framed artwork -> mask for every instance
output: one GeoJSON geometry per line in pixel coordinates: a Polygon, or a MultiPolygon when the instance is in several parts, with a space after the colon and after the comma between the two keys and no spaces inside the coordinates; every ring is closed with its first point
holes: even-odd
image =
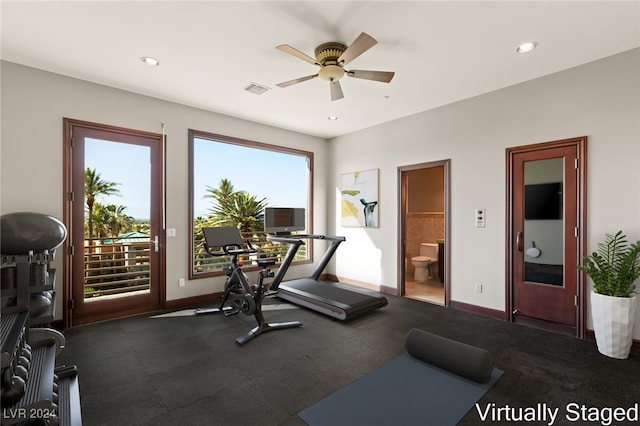
{"type": "Polygon", "coordinates": [[[341,179],[341,225],[345,227],[378,227],[379,212],[378,199],[378,169],[368,170],[342,174],[341,179]]]}

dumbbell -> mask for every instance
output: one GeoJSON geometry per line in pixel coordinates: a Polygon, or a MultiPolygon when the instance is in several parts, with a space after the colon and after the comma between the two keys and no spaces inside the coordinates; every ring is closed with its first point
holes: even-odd
{"type": "Polygon", "coordinates": [[[25,381],[26,383],[28,376],[28,369],[21,365],[16,365],[14,368],[14,375],[19,377],[25,381]]]}
{"type": "Polygon", "coordinates": [[[32,354],[32,350],[31,346],[27,343],[25,342],[22,348],[21,352],[21,356],[23,356],[29,360],[31,360],[32,354]]]}
{"type": "Polygon", "coordinates": [[[30,360],[26,357],[23,355],[21,355],[18,360],[18,364],[23,366],[24,367],[28,370],[30,365],[30,360]]]}
{"type": "Polygon", "coordinates": [[[7,369],[5,375],[4,385],[2,386],[1,395],[2,406],[11,406],[17,403],[23,396],[25,392],[26,386],[26,381],[19,377],[8,372],[9,369],[7,369]]]}

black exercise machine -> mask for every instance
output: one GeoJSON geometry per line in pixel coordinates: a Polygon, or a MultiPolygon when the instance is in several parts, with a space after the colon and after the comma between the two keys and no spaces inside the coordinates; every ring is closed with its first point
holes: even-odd
{"type": "Polygon", "coordinates": [[[289,265],[301,244],[295,243],[301,239],[316,239],[332,241],[311,277],[282,282],[282,279],[273,281],[269,287],[269,291],[277,291],[277,297],[316,311],[340,320],[346,320],[369,313],[388,304],[386,297],[369,292],[358,290],[343,284],[323,281],[319,281],[319,278],[340,244],[345,241],[345,237],[309,234],[285,236],[267,236],[268,241],[281,242],[291,244],[284,261],[289,265]]]}
{"type": "MultiPolygon", "coordinates": [[[[238,258],[241,255],[248,255],[258,253],[258,249],[253,246],[249,241],[243,241],[239,230],[234,227],[207,227],[202,229],[205,239],[205,249],[209,255],[218,257],[223,256],[230,256],[230,267],[224,270],[227,276],[224,291],[220,305],[215,308],[196,308],[196,314],[223,313],[227,316],[234,315],[240,312],[254,316],[258,325],[247,333],[235,339],[237,344],[241,345],[263,333],[274,330],[298,327],[303,324],[298,321],[279,323],[267,323],[262,312],[262,300],[267,296],[274,295],[276,291],[264,290],[263,279],[275,276],[274,272],[269,268],[276,263],[275,259],[257,259],[257,265],[263,268],[259,273],[258,283],[253,286],[249,285],[248,278],[244,272],[238,258]]],[[[287,255],[280,266],[278,273],[271,285],[276,284],[282,279],[302,241],[291,238],[287,242],[290,246],[287,255]]]]}

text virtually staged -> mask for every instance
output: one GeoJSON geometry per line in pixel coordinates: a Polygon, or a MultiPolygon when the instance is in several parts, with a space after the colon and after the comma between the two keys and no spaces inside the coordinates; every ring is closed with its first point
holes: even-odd
{"type": "Polygon", "coordinates": [[[502,421],[527,423],[528,422],[540,422],[551,426],[563,420],[580,424],[592,423],[607,426],[611,425],[615,422],[636,422],[640,419],[639,414],[640,403],[636,403],[628,407],[596,407],[574,402],[569,403],[562,407],[554,407],[541,401],[535,405],[526,407],[516,407],[508,405],[501,405],[491,402],[483,406],[479,403],[475,403],[475,409],[482,422],[491,422],[502,421]]]}

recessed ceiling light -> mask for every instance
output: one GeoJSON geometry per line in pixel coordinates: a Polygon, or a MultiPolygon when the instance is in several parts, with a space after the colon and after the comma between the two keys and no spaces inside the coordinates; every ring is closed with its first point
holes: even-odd
{"type": "Polygon", "coordinates": [[[150,66],[159,66],[159,60],[156,59],[152,57],[143,56],[145,57],[141,57],[141,61],[150,66]]]}
{"type": "Polygon", "coordinates": [[[521,53],[527,53],[533,50],[537,47],[537,42],[526,42],[516,47],[516,52],[521,53]]]}
{"type": "Polygon", "coordinates": [[[338,117],[336,116],[330,116],[329,115],[328,120],[334,121],[338,119],[338,117]]]}

